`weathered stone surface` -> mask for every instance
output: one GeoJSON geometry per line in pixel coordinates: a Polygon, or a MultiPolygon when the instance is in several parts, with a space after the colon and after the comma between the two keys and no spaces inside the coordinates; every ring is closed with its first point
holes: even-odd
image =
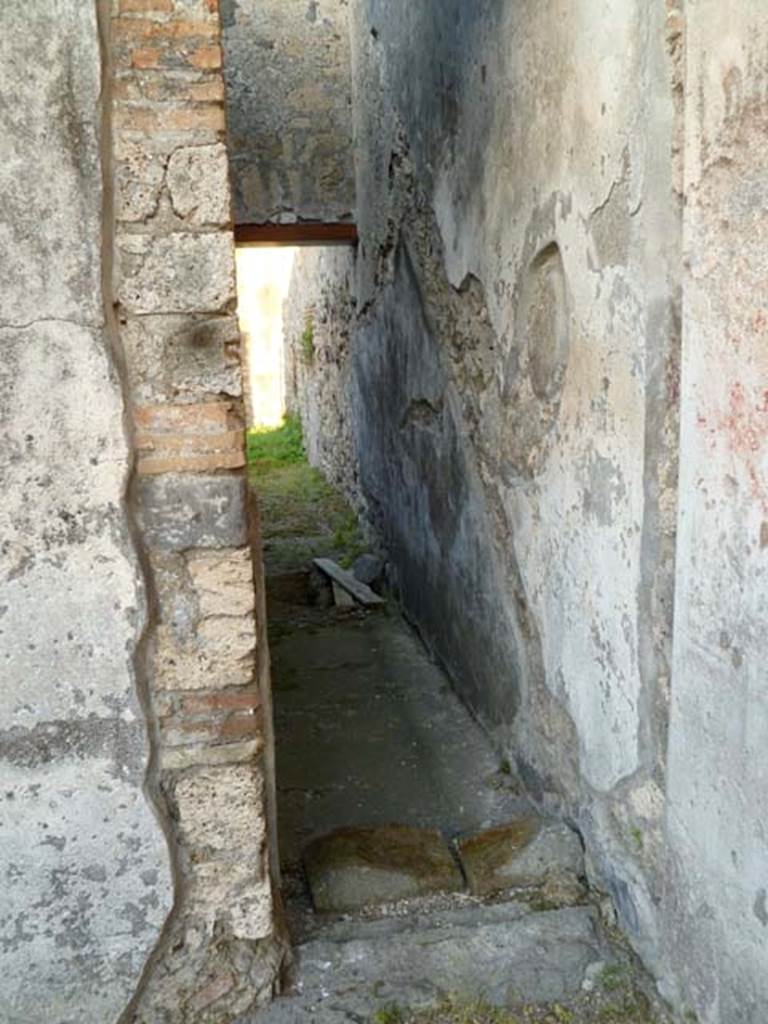
{"type": "Polygon", "coordinates": [[[138,506],[143,531],[148,544],[161,550],[180,551],[198,547],[220,548],[241,547],[247,543],[245,516],[245,481],[240,475],[173,475],[145,478],[137,483],[138,506]]]}
{"type": "Polygon", "coordinates": [[[576,878],[584,874],[583,853],[579,837],[565,825],[545,822],[531,816],[458,841],[457,846],[461,863],[471,891],[477,895],[487,895],[517,887],[541,886],[549,878],[566,875],[576,878]]]}
{"type": "Polygon", "coordinates": [[[442,836],[438,831],[400,826],[381,826],[368,828],[345,828],[313,841],[304,852],[304,860],[314,905],[317,911],[347,911],[388,902],[436,893],[457,891],[463,888],[463,878],[442,836]]]}
{"type": "Polygon", "coordinates": [[[0,191],[4,197],[0,238],[5,264],[0,302],[0,325],[23,325],[46,317],[98,324],[102,323],[101,268],[101,193],[98,112],[93,102],[100,89],[100,64],[92,5],[69,5],[65,11],[46,3],[34,7],[11,0],[2,6],[2,55],[6,78],[15,95],[15,102],[3,109],[0,137],[0,191]],[[34,75],[29,74],[29,61],[35,62],[34,75]],[[45,39],[45,50],[38,48],[45,39]]]}
{"type": "Polygon", "coordinates": [[[227,149],[222,143],[213,145],[180,148],[173,153],[169,161],[166,176],[171,202],[175,212],[190,223],[196,225],[227,225],[231,223],[230,196],[228,174],[227,149]]]}
{"type": "Polygon", "coordinates": [[[0,855],[0,1019],[7,1022],[100,1024],[118,1019],[136,986],[172,905],[172,882],[165,836],[142,791],[150,750],[132,662],[146,621],[145,591],[128,528],[123,495],[130,462],[123,421],[123,397],[104,323],[101,155],[102,66],[95,4],[9,2],[0,7],[0,57],[4,94],[14,98],[0,108],[0,190],[4,198],[0,230],[4,264],[0,309],[0,630],[0,789],[2,796],[0,855]]]}
{"type": "Polygon", "coordinates": [[[765,808],[768,791],[768,704],[765,685],[768,656],[766,561],[768,554],[768,406],[766,402],[768,311],[765,283],[768,272],[768,112],[765,71],[758,61],[768,42],[766,9],[745,0],[724,7],[710,0],[686,6],[687,28],[685,253],[680,501],[666,819],[668,877],[665,885],[663,970],[668,988],[702,1021],[759,1021],[768,1009],[767,941],[768,837],[765,808]]]}
{"type": "Polygon", "coordinates": [[[225,552],[208,552],[190,555],[187,562],[193,585],[197,593],[200,615],[205,617],[216,616],[242,616],[255,613],[255,599],[251,553],[248,547],[240,550],[225,552]]]}
{"type": "Polygon", "coordinates": [[[196,637],[185,643],[180,643],[169,626],[158,626],[153,663],[157,690],[196,690],[248,685],[253,680],[256,639],[253,615],[202,620],[196,637]]]}
{"type": "Polygon", "coordinates": [[[196,312],[212,313],[229,310],[235,298],[234,249],[231,235],[224,232],[194,234],[177,232],[165,235],[121,234],[118,239],[119,279],[117,294],[120,303],[129,311],[136,314],[196,312]]]}
{"type": "Polygon", "coordinates": [[[194,402],[222,394],[237,397],[243,395],[239,356],[240,338],[237,319],[226,316],[208,316],[204,315],[187,315],[143,316],[129,319],[122,327],[121,336],[125,350],[130,386],[135,401],[141,404],[164,401],[194,402]]]}
{"type": "Polygon", "coordinates": [[[272,896],[268,870],[263,777],[259,763],[252,760],[247,764],[210,767],[166,780],[186,871],[179,912],[167,936],[162,969],[150,975],[131,1024],[155,1024],[159,1021],[227,1022],[267,996],[281,967],[282,947],[273,937],[272,896]]]}
{"type": "Polygon", "coordinates": [[[340,924],[322,937],[303,943],[298,950],[299,995],[279,1000],[257,1016],[244,1016],[237,1024],[304,1024],[308,1019],[323,1024],[340,1024],[351,1019],[370,1020],[375,1012],[389,1005],[424,1007],[452,993],[468,998],[479,997],[500,1007],[516,1001],[557,1001],[578,994],[589,967],[602,961],[604,965],[615,959],[610,949],[599,939],[592,909],[578,908],[534,914],[511,905],[477,907],[406,918],[340,924]]]}
{"type": "Polygon", "coordinates": [[[286,408],[301,418],[308,459],[312,465],[320,468],[328,480],[343,493],[356,513],[365,513],[366,505],[361,486],[353,418],[349,409],[351,378],[349,342],[354,316],[354,252],[343,247],[325,248],[303,247],[296,252],[287,300],[284,306],[284,368],[286,408]],[[312,332],[312,360],[307,359],[305,339],[308,325],[312,332]]]}
{"type": "Polygon", "coordinates": [[[221,0],[229,137],[237,223],[259,223],[269,219],[334,221],[352,216],[355,208],[354,164],[352,142],[350,55],[347,0],[221,0]]]}
{"type": "Polygon", "coordinates": [[[144,144],[134,141],[125,141],[121,148],[115,174],[115,212],[118,220],[128,222],[140,222],[156,213],[163,184],[165,169],[162,154],[149,151],[144,144]]]}

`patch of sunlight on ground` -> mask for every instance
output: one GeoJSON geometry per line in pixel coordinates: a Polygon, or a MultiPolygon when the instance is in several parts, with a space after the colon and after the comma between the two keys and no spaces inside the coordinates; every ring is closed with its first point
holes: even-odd
{"type": "Polygon", "coordinates": [[[285,410],[284,387],[283,305],[288,292],[296,251],[294,247],[241,247],[236,250],[236,262],[238,301],[238,315],[244,343],[247,370],[249,377],[249,425],[260,427],[278,427],[282,422],[285,410]]]}

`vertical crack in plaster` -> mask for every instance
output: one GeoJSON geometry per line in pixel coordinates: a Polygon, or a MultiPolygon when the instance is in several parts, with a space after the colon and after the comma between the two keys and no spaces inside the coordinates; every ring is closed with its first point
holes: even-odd
{"type": "Polygon", "coordinates": [[[122,503],[137,576],[138,602],[143,602],[143,615],[136,639],[132,660],[132,673],[139,703],[144,716],[148,747],[148,756],[143,789],[145,797],[164,835],[168,852],[174,895],[173,905],[139,979],[134,995],[121,1016],[121,1020],[128,1020],[165,943],[180,903],[180,874],[174,841],[157,781],[158,738],[157,725],[150,698],[147,662],[151,628],[157,617],[157,600],[153,590],[151,573],[133,508],[132,494],[136,470],[134,431],[130,410],[131,405],[125,362],[115,310],[114,290],[115,214],[113,168],[111,23],[110,0],[94,0],[99,36],[101,67],[100,109],[99,113],[102,180],[102,241],[101,284],[107,357],[115,374],[122,395],[124,435],[128,452],[128,466],[123,484],[122,503]]]}

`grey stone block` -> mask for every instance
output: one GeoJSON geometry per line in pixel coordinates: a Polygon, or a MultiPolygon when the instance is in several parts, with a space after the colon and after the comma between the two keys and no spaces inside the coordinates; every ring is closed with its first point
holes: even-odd
{"type": "Polygon", "coordinates": [[[246,484],[242,475],[187,475],[176,474],[140,479],[136,487],[140,519],[145,539],[149,547],[161,550],[176,551],[202,547],[215,548],[240,547],[248,543],[245,505],[246,484]]]}
{"type": "MultiPolygon", "coordinates": [[[[447,994],[482,998],[495,1005],[566,1000],[578,994],[590,965],[615,959],[598,935],[591,907],[530,914],[511,904],[492,907],[474,907],[435,915],[352,923],[298,947],[300,988],[296,997],[279,1000],[258,1015],[259,1024],[299,1024],[310,1019],[318,1024],[340,1024],[351,1019],[370,1020],[375,1011],[391,1003],[406,1007],[429,1005],[447,994]]],[[[249,1015],[238,1024],[251,1024],[255,1019],[249,1015]]]]}
{"type": "Polygon", "coordinates": [[[356,579],[375,590],[381,583],[384,571],[384,561],[380,557],[370,554],[363,554],[356,559],[353,565],[352,572],[356,579]]]}

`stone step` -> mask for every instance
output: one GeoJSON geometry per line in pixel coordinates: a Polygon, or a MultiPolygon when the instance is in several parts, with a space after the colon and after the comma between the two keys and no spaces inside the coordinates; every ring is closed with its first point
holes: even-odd
{"type": "Polygon", "coordinates": [[[452,849],[438,830],[408,827],[400,825],[342,828],[313,840],[304,851],[303,859],[313,904],[317,912],[351,912],[378,905],[439,893],[456,893],[468,888],[473,895],[484,897],[519,889],[539,888],[544,902],[561,905],[579,902],[584,894],[579,880],[584,871],[582,847],[578,835],[561,822],[546,822],[532,815],[460,839],[452,849]]]}
{"type": "Polygon", "coordinates": [[[497,1006],[528,1002],[565,1002],[578,996],[585,982],[602,965],[615,962],[616,956],[601,934],[595,910],[587,905],[537,913],[521,902],[490,905],[470,905],[402,917],[335,922],[298,947],[295,990],[258,1014],[241,1020],[239,1024],[336,1024],[371,1021],[376,1011],[392,1004],[414,1007],[431,1005],[446,996],[479,997],[497,1006]]]}

